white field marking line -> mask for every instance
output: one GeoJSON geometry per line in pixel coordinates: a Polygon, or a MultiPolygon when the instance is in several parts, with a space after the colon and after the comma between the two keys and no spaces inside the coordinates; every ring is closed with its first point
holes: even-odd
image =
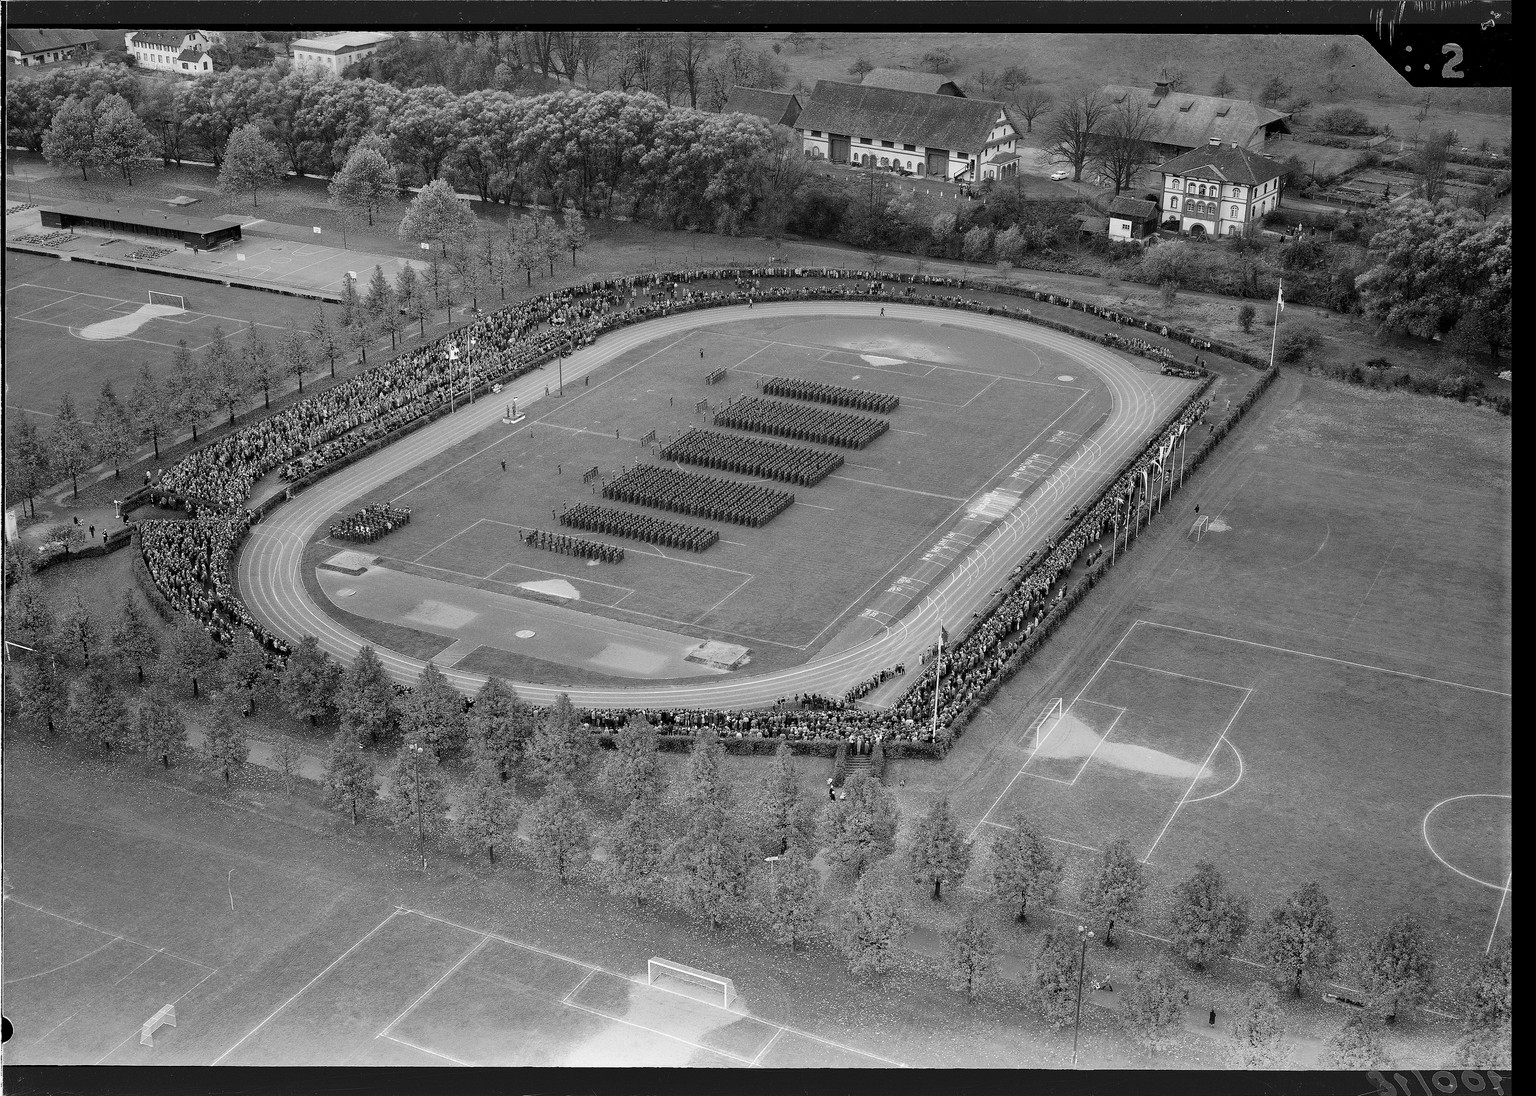
{"type": "Polygon", "coordinates": [[[1344,630],[1346,635],[1351,631],[1356,620],[1366,604],[1387,564],[1395,553],[1419,508],[1424,504],[1421,497],[1416,503],[1383,560],[1378,570],[1349,623],[1344,630]]]}
{"type": "Polygon", "coordinates": [[[458,960],[450,967],[425,991],[400,1014],[382,1029],[375,1038],[383,1037],[432,994],[450,977],[456,972],[477,952],[489,942],[489,937],[483,936],[458,960]]]}
{"type": "Polygon", "coordinates": [[[914,489],[860,480],[845,476],[833,474],[829,478],[872,487],[925,496],[963,504],[969,501],[969,499],[950,496],[914,489]]]}
{"type": "Polygon", "coordinates": [[[1147,625],[1261,648],[1373,671],[1381,672],[1396,676],[1480,692],[1511,699],[1512,693],[1424,676],[1388,668],[1364,664],[1308,652],[1266,644],[1254,641],[1149,621],[1137,621],[1147,625]]]}
{"type": "Polygon", "coordinates": [[[1141,664],[1128,662],[1121,660],[1113,660],[1115,664],[1165,675],[1228,688],[1240,691],[1249,691],[1245,687],[1166,670],[1141,664]]]}
{"type": "Polygon", "coordinates": [[[799,503],[799,505],[803,505],[808,507],[834,512],[836,508],[816,504],[804,503],[799,503]]]}
{"type": "MultiPolygon", "coordinates": [[[[1097,853],[1103,851],[1098,848],[1084,845],[1064,839],[1044,835],[1044,839],[1087,851],[1097,853]]],[[[982,824],[1005,830],[1013,831],[1014,827],[995,822],[986,821],[982,824]]]]}
{"type": "Polygon", "coordinates": [[[402,912],[397,907],[377,925],[334,960],[301,989],[283,1003],[210,1064],[216,1066],[253,1035],[263,1028],[280,1012],[314,986],[326,975],[402,912]]]}
{"type": "Polygon", "coordinates": [[[1490,953],[1502,915],[1502,911],[1506,903],[1511,888],[1512,874],[1512,872],[1507,876],[1496,917],[1491,930],[1489,939],[1485,949],[1485,954],[1490,953]]]}
{"type": "MultiPolygon", "coordinates": [[[[1140,621],[1130,625],[1110,653],[1084,684],[1070,704],[1064,707],[1057,721],[1058,727],[1066,712],[1075,706],[1086,690],[1103,670],[1110,660],[1128,638],[1140,621]]],[[[1027,759],[972,830],[970,835],[973,839],[979,827],[989,819],[999,803],[1003,800],[1019,777],[1024,774],[1026,768],[1035,754],[1031,753],[1030,758],[1027,759]]]]}
{"type": "Polygon", "coordinates": [[[1192,804],[1201,802],[1219,797],[1230,791],[1240,783],[1243,777],[1245,769],[1243,760],[1235,745],[1229,740],[1227,745],[1237,759],[1239,766],[1239,771],[1237,776],[1229,786],[1219,792],[1188,801],[1192,804]]]}
{"type": "Polygon", "coordinates": [[[713,605],[700,614],[690,623],[695,624],[712,613],[752,581],[754,576],[750,576],[745,579],[736,587],[720,599],[713,605]]]}
{"type": "MultiPolygon", "coordinates": [[[[474,929],[441,917],[406,907],[397,907],[397,912],[410,914],[443,924],[476,935],[481,935],[513,947],[588,969],[588,976],[562,998],[562,1003],[569,1003],[568,999],[578,991],[596,974],[603,973],[637,985],[653,988],[645,979],[626,975],[566,955],[513,939],[494,932],[474,929]]],[[[776,1023],[748,1014],[747,1017],[769,1026],[843,1050],[891,1064],[905,1067],[903,1063],[831,1040],[800,1029],[776,1023]]],[[[675,994],[702,1004],[710,1004],[688,995],[675,994]]],[[[729,1013],[740,1018],[742,1013],[729,1013]]],[[[572,1007],[583,1008],[573,1003],[572,1007]]],[[[713,1052],[714,1048],[704,1048],[713,1052]]]]}
{"type": "Polygon", "coordinates": [[[925,437],[930,436],[925,432],[913,431],[895,427],[891,427],[892,432],[901,433],[925,437]]]}
{"type": "Polygon", "coordinates": [[[1141,859],[1142,865],[1148,863],[1153,852],[1186,802],[1189,794],[1194,788],[1204,773],[1222,742],[1226,741],[1226,735],[1252,695],[1252,689],[1244,689],[1245,695],[1206,756],[1198,771],[1150,848],[1141,859]]]}
{"type": "Polygon", "coordinates": [[[1440,856],[1431,842],[1428,833],[1428,823],[1431,816],[1442,806],[1458,800],[1476,798],[1499,798],[1512,799],[1512,795],[1501,793],[1473,793],[1446,798],[1433,806],[1425,813],[1421,825],[1421,836],[1426,846],[1434,857],[1443,865],[1464,878],[1494,890],[1502,889],[1498,884],[1485,881],[1460,870],[1440,856]]]}
{"type": "MultiPolygon", "coordinates": [[[[113,987],[126,979],[150,962],[162,952],[151,950],[151,954],[139,963],[112,982],[113,987]]],[[[62,1020],[36,1041],[34,1045],[38,1045],[47,1040],[53,1034],[80,1014],[86,1006],[82,1007],[62,1020]]],[[[88,1004],[94,1004],[106,991],[91,996],[88,1004]]]]}
{"type": "Polygon", "coordinates": [[[749,1066],[753,1064],[751,1060],[722,1049],[706,1046],[683,1037],[625,1019],[607,1014],[590,1007],[567,1001],[563,1003],[567,1006],[601,1018],[613,1023],[617,1023],[650,1033],[677,1042],[695,1049],[719,1055],[749,1066]]]}
{"type": "MultiPolygon", "coordinates": [[[[545,574],[568,580],[577,579],[587,584],[604,587],[615,590],[624,591],[627,595],[636,592],[634,588],[603,582],[583,576],[574,576],[517,563],[508,563],[502,565],[488,575],[484,576],[484,580],[511,585],[510,579],[498,579],[493,576],[509,568],[521,568],[539,574],[545,574]]],[[[443,568],[433,568],[441,570],[448,570],[443,568]]]]}
{"type": "Polygon", "coordinates": [[[10,979],[5,979],[3,984],[7,986],[46,976],[83,961],[119,941],[120,938],[113,938],[98,947],[71,960],[44,971],[33,974],[10,979]]]}
{"type": "Polygon", "coordinates": [[[600,968],[592,967],[588,972],[581,982],[568,991],[561,999],[561,1004],[570,1004],[570,998],[586,986],[597,973],[599,973],[600,968]]]}
{"type": "MultiPolygon", "coordinates": [[[[136,1025],[127,1036],[93,1064],[98,1065],[105,1061],[136,1036],[141,1034],[143,1025],[136,1025]]],[[[168,1003],[173,1005],[183,997],[194,991],[218,971],[214,970],[205,976],[192,986],[180,993],[168,1003]]]]}
{"type": "MultiPolygon", "coordinates": [[[[1127,710],[1122,707],[1117,715],[1083,763],[1069,784],[1074,786],[1104,743],[1110,736],[1120,720],[1127,710]]],[[[1101,705],[1108,707],[1116,707],[1111,705],[1101,705]]]]}
{"type": "Polygon", "coordinates": [[[783,1027],[777,1029],[773,1035],[758,1053],[752,1058],[751,1065],[758,1066],[763,1058],[774,1044],[781,1037],[785,1030],[783,1027]]]}
{"type": "Polygon", "coordinates": [[[720,542],[737,546],[748,547],[744,542],[737,542],[722,538],[720,542]]]}
{"type": "Polygon", "coordinates": [[[468,526],[464,527],[437,544],[433,546],[419,556],[409,562],[415,564],[459,536],[472,530],[487,519],[477,519],[468,526]]]}
{"type": "Polygon", "coordinates": [[[958,405],[962,409],[966,408],[988,390],[992,385],[996,383],[997,377],[990,380],[969,399],[964,404],[958,405]]]}
{"type": "Polygon", "coordinates": [[[432,1050],[410,1042],[393,1035],[385,1035],[384,1038],[410,1048],[445,1060],[460,1066],[472,1066],[474,1063],[464,1061],[442,1052],[432,1050]]]}
{"type": "Polygon", "coordinates": [[[218,969],[161,948],[155,948],[142,942],[81,921],[69,918],[46,909],[23,901],[10,894],[5,894],[3,902],[12,902],[32,910],[66,922],[134,945],[149,951],[165,954],[177,960],[200,968],[207,971],[214,971],[218,969]]]}

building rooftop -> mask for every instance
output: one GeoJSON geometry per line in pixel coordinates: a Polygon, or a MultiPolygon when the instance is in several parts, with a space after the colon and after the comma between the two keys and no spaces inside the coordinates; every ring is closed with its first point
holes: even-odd
{"type": "Polygon", "coordinates": [[[1158,207],[1154,202],[1121,195],[1115,197],[1110,203],[1107,210],[1110,215],[1123,217],[1131,219],[1147,219],[1152,218],[1156,215],[1158,207]]]}
{"type": "Polygon", "coordinates": [[[50,212],[74,216],[136,224],[158,226],[201,234],[208,234],[218,230],[226,230],[236,223],[187,216],[162,210],[125,205],[71,201],[40,203],[40,212],[50,212]]]}
{"type": "Polygon", "coordinates": [[[799,99],[791,93],[735,85],[730,89],[724,109],[724,113],[743,113],[760,117],[774,124],[793,125],[800,111],[799,99]]]}
{"type": "Polygon", "coordinates": [[[142,30],[132,32],[135,44],[142,45],[158,45],[168,47],[181,47],[187,36],[198,33],[194,30],[142,30]]]}
{"type": "Polygon", "coordinates": [[[1157,143],[1190,148],[1204,145],[1213,137],[1225,143],[1248,144],[1259,129],[1278,122],[1283,124],[1290,118],[1289,114],[1259,106],[1249,101],[1193,94],[1169,90],[1164,83],[1150,89],[1115,85],[1104,86],[1103,95],[1112,104],[1142,102],[1152,110],[1154,118],[1163,124],[1163,131],[1156,139],[1157,143]]]}
{"type": "Polygon", "coordinates": [[[97,46],[97,34],[89,31],[64,29],[22,29],[6,29],[6,48],[25,54],[30,54],[69,48],[80,45],[97,46]]]}
{"type": "MultiPolygon", "coordinates": [[[[1000,114],[1009,111],[1001,102],[848,84],[820,79],[796,122],[796,127],[858,137],[866,137],[956,151],[979,151],[985,146],[1000,114]]],[[[1012,122],[1021,133],[1024,128],[1020,122],[1012,122]]]]}
{"type": "Polygon", "coordinates": [[[1286,168],[1274,160],[1241,147],[1207,145],[1182,154],[1159,166],[1158,171],[1168,174],[1249,185],[1260,185],[1285,174],[1286,168]]]}
{"type": "Polygon", "coordinates": [[[881,67],[873,69],[864,75],[860,87],[875,87],[963,97],[964,93],[947,77],[943,75],[905,69],[881,67]]]}
{"type": "Polygon", "coordinates": [[[392,39],[394,35],[387,32],[360,32],[345,32],[321,37],[297,39],[290,44],[291,49],[312,52],[337,54],[374,45],[392,39]]]}

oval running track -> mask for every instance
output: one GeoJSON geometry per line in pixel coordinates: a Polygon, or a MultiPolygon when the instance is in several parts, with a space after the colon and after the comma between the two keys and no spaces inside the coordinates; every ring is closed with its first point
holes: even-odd
{"type": "MultiPolygon", "coordinates": [[[[941,621],[953,627],[986,604],[1009,571],[1056,530],[1069,512],[1089,498],[1110,472],[1139,449],[1157,425],[1190,390],[1192,382],[1145,371],[1097,343],[1004,317],[944,309],[941,321],[1046,346],[1093,370],[1112,394],[1112,411],[1099,430],[944,576],[930,594],[884,631],[851,647],[792,668],[756,676],[731,676],[699,684],[623,687],[568,687],[511,682],[523,699],[545,705],[564,692],[580,707],[745,708],[768,706],[781,697],[798,693],[837,695],[883,668],[914,658],[934,641],[941,621]]],[[[541,368],[509,384],[498,397],[483,399],[328,477],[281,506],[248,533],[238,560],[238,588],[250,610],[271,630],[293,642],[312,634],[331,656],[348,663],[367,641],[327,614],[310,597],[299,572],[305,543],[331,515],[371,490],[500,421],[506,401],[514,398],[525,408],[541,397],[548,373],[541,368]]],[[[729,306],[664,317],[610,332],[566,361],[564,370],[576,379],[630,350],[656,340],[739,319],[837,317],[878,318],[880,305],[860,302],[762,302],[755,307],[729,306]]],[[[426,662],[380,647],[376,650],[387,672],[398,681],[415,681],[426,662]]],[[[934,306],[886,304],[887,317],[932,322],[939,320],[934,306]]],[[[457,688],[472,695],[486,676],[448,668],[442,672],[457,688]]]]}

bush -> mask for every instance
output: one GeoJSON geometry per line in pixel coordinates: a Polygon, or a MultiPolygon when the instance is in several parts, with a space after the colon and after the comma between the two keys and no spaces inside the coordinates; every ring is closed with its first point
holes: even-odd
{"type": "Polygon", "coordinates": [[[1257,313],[1254,305],[1250,303],[1245,303],[1238,309],[1238,322],[1244,333],[1250,333],[1252,325],[1257,313]]]}
{"type": "Polygon", "coordinates": [[[1343,107],[1337,107],[1324,112],[1318,119],[1317,124],[1319,128],[1328,133],[1347,136],[1371,136],[1377,134],[1377,128],[1371,124],[1364,114],[1357,110],[1343,107]]]}
{"type": "Polygon", "coordinates": [[[1166,307],[1172,306],[1177,296],[1177,291],[1178,287],[1176,282],[1172,280],[1164,280],[1160,287],[1160,297],[1162,304],[1166,307]]]}
{"type": "Polygon", "coordinates": [[[1464,403],[1470,397],[1479,385],[1464,373],[1456,373],[1440,379],[1436,386],[1436,393],[1444,397],[1455,399],[1464,403]]]}
{"type": "Polygon", "coordinates": [[[1277,353],[1279,360],[1290,364],[1298,363],[1311,354],[1321,343],[1321,336],[1309,326],[1292,326],[1287,328],[1278,340],[1277,353]]]}

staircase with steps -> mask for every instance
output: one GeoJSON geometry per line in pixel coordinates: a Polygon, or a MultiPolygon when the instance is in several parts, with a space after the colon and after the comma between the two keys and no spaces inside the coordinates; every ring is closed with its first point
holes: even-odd
{"type": "Polygon", "coordinates": [[[867,755],[861,756],[851,756],[847,759],[845,780],[857,773],[863,773],[871,776],[871,758],[867,755]]]}

